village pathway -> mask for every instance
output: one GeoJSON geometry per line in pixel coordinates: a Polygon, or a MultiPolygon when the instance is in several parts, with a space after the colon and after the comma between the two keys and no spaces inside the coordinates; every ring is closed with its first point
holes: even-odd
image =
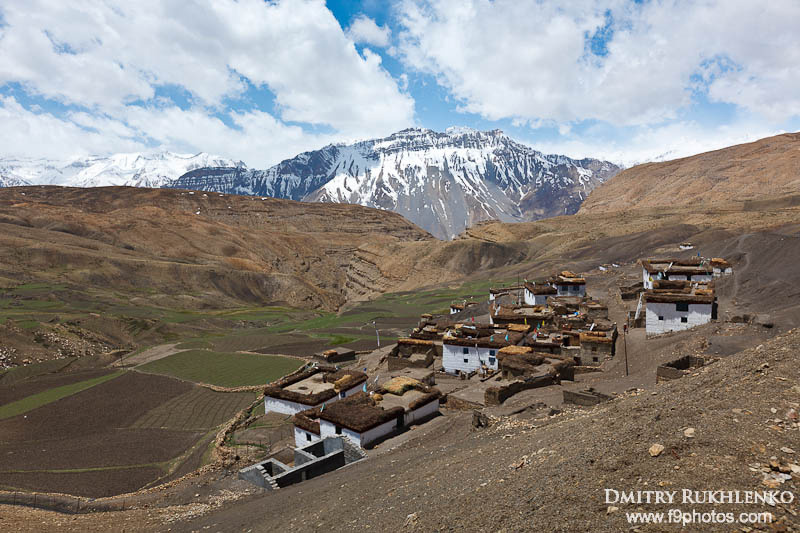
{"type": "Polygon", "coordinates": [[[135,367],[164,358],[185,350],[177,349],[177,343],[170,343],[156,346],[145,350],[139,353],[115,362],[113,366],[135,367]]]}

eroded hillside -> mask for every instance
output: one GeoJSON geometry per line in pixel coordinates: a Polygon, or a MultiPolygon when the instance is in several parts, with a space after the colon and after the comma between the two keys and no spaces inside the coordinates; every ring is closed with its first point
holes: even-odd
{"type": "Polygon", "coordinates": [[[583,204],[579,213],[598,213],[639,208],[678,206],[705,209],[732,202],[740,202],[746,200],[771,198],[800,193],[800,133],[788,133],[748,143],[666,162],[644,164],[627,169],[594,190],[583,204]]]}

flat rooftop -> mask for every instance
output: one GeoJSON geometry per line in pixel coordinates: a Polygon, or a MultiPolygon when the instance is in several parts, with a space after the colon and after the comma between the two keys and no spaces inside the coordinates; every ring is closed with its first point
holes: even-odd
{"type": "Polygon", "coordinates": [[[317,373],[300,381],[284,387],[284,390],[294,392],[300,394],[316,394],[334,388],[334,384],[325,382],[323,381],[324,373],[317,373]]]}

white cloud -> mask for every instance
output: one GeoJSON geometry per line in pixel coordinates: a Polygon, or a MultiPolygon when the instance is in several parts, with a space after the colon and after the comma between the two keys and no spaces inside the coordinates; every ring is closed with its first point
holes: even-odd
{"type": "Polygon", "coordinates": [[[722,69],[700,88],[714,101],[731,103],[775,121],[800,114],[800,39],[797,32],[800,3],[790,0],[755,3],[747,0],[706,0],[698,3],[679,0],[655,0],[641,4],[620,0],[604,1],[578,0],[559,6],[534,0],[404,0],[399,11],[400,31],[398,49],[407,66],[431,74],[460,101],[462,109],[492,119],[552,120],[558,123],[595,119],[618,125],[641,125],[676,119],[679,110],[692,104],[692,90],[698,87],[692,76],[707,73],[709,63],[722,62],[734,67],[722,69]],[[613,34],[605,56],[592,54],[587,38],[605,26],[607,12],[611,14],[613,34]]]}
{"type": "Polygon", "coordinates": [[[388,46],[390,42],[391,32],[389,28],[385,26],[380,26],[372,19],[364,15],[360,15],[353,20],[347,32],[348,36],[356,43],[361,43],[383,48],[388,46]]]}
{"type": "Polygon", "coordinates": [[[0,121],[4,126],[0,134],[0,144],[5,155],[64,160],[91,155],[102,155],[119,152],[145,151],[166,147],[175,152],[197,153],[203,151],[243,160],[249,165],[269,166],[303,151],[315,149],[334,141],[334,134],[320,135],[306,133],[299,126],[288,126],[267,113],[256,111],[231,114],[233,127],[201,110],[183,110],[176,106],[162,107],[127,106],[118,118],[80,113],[73,113],[63,119],[44,112],[37,113],[27,110],[12,97],[0,97],[0,121]]]}
{"type": "MultiPolygon", "coordinates": [[[[165,143],[167,149],[191,146],[233,157],[243,157],[250,166],[262,166],[278,157],[289,157],[294,146],[309,148],[330,137],[306,133],[319,128],[345,137],[383,135],[413,124],[414,102],[382,67],[380,56],[365,49],[361,56],[322,0],[283,0],[269,3],[262,0],[138,0],[134,2],[114,2],[42,0],[13,0],[0,5],[0,14],[5,24],[0,30],[0,84],[19,83],[27,93],[81,108],[61,119],[48,114],[32,113],[15,105],[4,106],[4,113],[16,114],[15,120],[39,124],[55,120],[58,131],[77,131],[75,139],[66,144],[78,150],[77,141],[87,142],[81,150],[103,153],[115,150],[116,142],[134,133],[138,139],[165,143]],[[261,111],[237,112],[228,110],[229,98],[239,99],[248,83],[275,97],[275,117],[261,111]],[[189,110],[178,109],[165,95],[187,94],[189,110]],[[110,140],[105,150],[85,128],[94,128],[109,135],[110,140]],[[236,127],[229,127],[215,115],[226,114],[236,127]],[[304,123],[306,130],[287,123],[304,123]]],[[[12,133],[1,132],[1,142],[12,133]]],[[[4,143],[3,152],[8,153],[11,145],[4,143]]],[[[31,137],[28,144],[43,144],[31,137]]]]}
{"type": "MultiPolygon", "coordinates": [[[[141,142],[123,135],[119,131],[110,135],[106,132],[87,131],[74,122],[59,119],[50,114],[33,112],[26,109],[12,97],[0,96],[0,122],[3,126],[0,130],[0,144],[4,157],[9,155],[36,158],[43,158],[64,160],[94,154],[106,154],[116,152],[131,152],[145,149],[145,145],[141,142]]],[[[87,123],[88,116],[81,116],[79,122],[87,123]]]]}
{"type": "Polygon", "coordinates": [[[580,136],[572,136],[551,141],[538,141],[534,143],[526,143],[543,152],[567,155],[574,158],[591,157],[611,161],[628,167],[645,162],[670,160],[744,143],[779,134],[785,132],[756,121],[740,121],[716,127],[705,127],[693,121],[676,121],[667,125],[637,127],[633,133],[619,140],[609,140],[601,135],[594,135],[588,132],[580,136]]]}

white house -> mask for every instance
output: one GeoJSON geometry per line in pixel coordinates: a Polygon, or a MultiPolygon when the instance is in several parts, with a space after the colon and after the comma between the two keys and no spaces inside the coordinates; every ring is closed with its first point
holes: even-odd
{"type": "MultiPolygon", "coordinates": [[[[644,298],[646,309],[646,335],[655,335],[673,331],[680,331],[710,322],[715,316],[715,297],[711,294],[658,293],[646,292],[644,298]]],[[[701,291],[705,293],[709,293],[712,291],[701,291]]]]}
{"type": "Polygon", "coordinates": [[[345,398],[361,390],[367,379],[366,373],[350,370],[338,370],[334,367],[322,366],[317,366],[310,369],[298,371],[268,385],[264,391],[265,413],[273,412],[290,415],[345,398]]]}
{"type": "Polygon", "coordinates": [[[642,260],[641,263],[642,267],[643,283],[645,289],[653,289],[653,281],[664,280],[674,281],[679,280],[701,282],[711,281],[713,278],[713,270],[712,265],[708,263],[701,258],[696,257],[685,259],[664,259],[642,260]]]}
{"type": "Polygon", "coordinates": [[[577,296],[582,297],[586,295],[586,282],[584,278],[580,277],[573,273],[568,271],[563,271],[549,282],[557,291],[557,296],[577,296]]]}
{"type": "Polygon", "coordinates": [[[503,347],[516,344],[524,337],[523,333],[501,330],[501,332],[485,337],[474,338],[445,336],[443,340],[443,358],[442,362],[445,373],[457,374],[461,372],[468,373],[479,370],[482,366],[496,370],[498,369],[497,352],[503,347]]]}
{"type": "Polygon", "coordinates": [[[394,378],[380,388],[376,394],[361,393],[351,396],[347,400],[297,414],[293,419],[295,426],[295,441],[298,446],[330,436],[343,436],[359,447],[367,447],[392,434],[403,430],[413,424],[422,422],[435,415],[439,410],[440,391],[411,378],[394,378]]]}
{"type": "Polygon", "coordinates": [[[548,298],[558,294],[558,290],[553,286],[546,284],[538,284],[529,282],[525,282],[524,287],[524,303],[527,305],[546,305],[548,298]]]}

